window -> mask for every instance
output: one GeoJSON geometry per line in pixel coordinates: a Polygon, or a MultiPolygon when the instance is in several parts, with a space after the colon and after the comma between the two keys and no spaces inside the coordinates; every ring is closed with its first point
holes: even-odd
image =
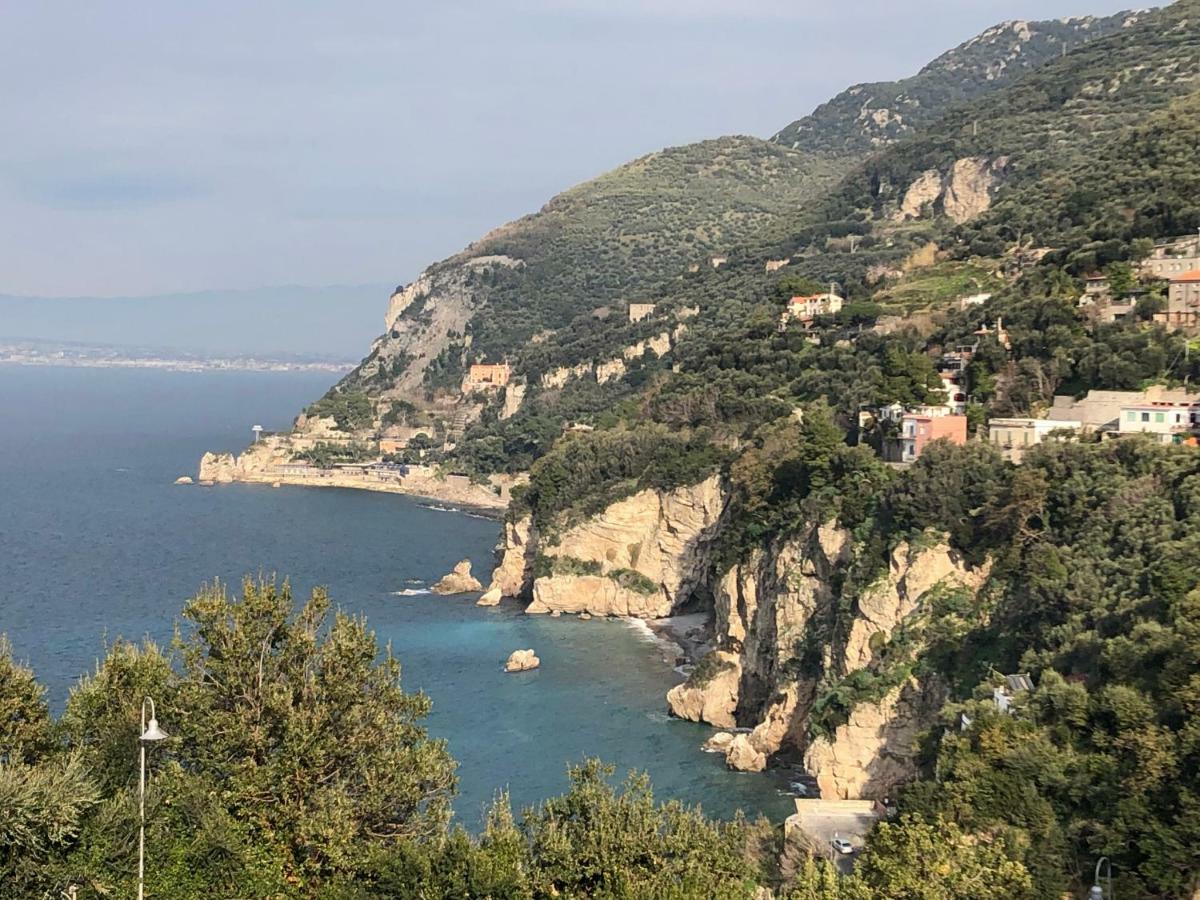
{"type": "Polygon", "coordinates": [[[1130,422],[1134,422],[1136,419],[1136,413],[1131,410],[1126,412],[1126,421],[1130,422]]]}
{"type": "Polygon", "coordinates": [[[1150,422],[1150,414],[1147,412],[1143,412],[1141,415],[1141,422],[1146,423],[1150,422]]]}
{"type": "Polygon", "coordinates": [[[1155,415],[1155,424],[1161,424],[1165,422],[1165,415],[1161,412],[1157,412],[1155,415]]]}

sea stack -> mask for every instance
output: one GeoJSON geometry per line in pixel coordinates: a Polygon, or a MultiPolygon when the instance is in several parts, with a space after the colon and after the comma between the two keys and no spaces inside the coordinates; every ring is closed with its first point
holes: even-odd
{"type": "Polygon", "coordinates": [[[457,564],[454,569],[431,587],[432,592],[441,595],[450,595],[474,592],[483,590],[482,584],[471,575],[471,562],[464,559],[457,564]]]}

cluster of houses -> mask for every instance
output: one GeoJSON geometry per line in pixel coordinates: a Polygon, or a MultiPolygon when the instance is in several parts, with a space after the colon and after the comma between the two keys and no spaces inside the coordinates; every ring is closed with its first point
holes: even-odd
{"type": "Polygon", "coordinates": [[[1144,391],[1091,391],[1079,401],[1069,396],[1056,396],[1045,418],[998,418],[990,420],[988,439],[1011,461],[1018,463],[1030,448],[1048,440],[1090,436],[1108,439],[1135,434],[1153,434],[1161,443],[1197,446],[1200,433],[1200,394],[1161,386],[1153,386],[1144,391]]]}
{"type": "MultiPolygon", "coordinates": [[[[1140,264],[1137,271],[1141,279],[1167,281],[1167,301],[1165,310],[1154,314],[1154,321],[1173,329],[1200,329],[1200,234],[1157,241],[1148,258],[1140,264]]],[[[1133,314],[1139,301],[1149,292],[1144,284],[1118,294],[1113,291],[1109,278],[1101,273],[1085,277],[1085,292],[1079,303],[1091,311],[1098,321],[1111,322],[1123,320],[1133,314]]]]}

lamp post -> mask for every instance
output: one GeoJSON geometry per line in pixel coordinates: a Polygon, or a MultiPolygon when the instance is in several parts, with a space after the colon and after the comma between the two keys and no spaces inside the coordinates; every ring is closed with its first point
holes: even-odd
{"type": "Polygon", "coordinates": [[[1088,900],[1115,900],[1115,894],[1112,883],[1112,870],[1111,861],[1106,857],[1101,857],[1096,866],[1093,885],[1089,891],[1088,900]],[[1106,870],[1107,892],[1100,886],[1102,867],[1106,870]]]}
{"type": "Polygon", "coordinates": [[[169,736],[158,726],[153,698],[146,697],[143,701],[141,713],[141,733],[139,739],[140,775],[139,784],[139,814],[140,818],[138,872],[138,900],[143,900],[144,894],[145,797],[146,777],[146,749],[148,743],[157,742],[165,739],[169,736]],[[150,711],[150,717],[148,723],[146,715],[148,703],[150,711]]]}

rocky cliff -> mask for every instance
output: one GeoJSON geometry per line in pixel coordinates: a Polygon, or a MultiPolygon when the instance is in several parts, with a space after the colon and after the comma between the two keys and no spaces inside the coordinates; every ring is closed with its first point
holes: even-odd
{"type": "Polygon", "coordinates": [[[917,545],[901,542],[865,589],[848,588],[869,564],[844,528],[819,524],[759,549],[723,574],[713,586],[715,641],[719,650],[696,666],[699,676],[669,692],[668,703],[674,715],[724,728],[750,728],[724,744],[730,766],[753,771],[764,769],[773,755],[786,749],[803,755],[806,770],[816,778],[823,798],[881,799],[914,775],[917,734],[930,723],[944,699],[941,685],[912,678],[887,652],[903,631],[911,652],[920,652],[920,624],[934,599],[950,591],[978,592],[988,574],[988,568],[972,568],[937,535],[925,536],[917,545]],[[850,675],[865,673],[862,682],[878,687],[858,696],[844,716],[830,715],[831,696],[850,675]]]}
{"type": "Polygon", "coordinates": [[[541,534],[530,518],[507,524],[499,551],[501,559],[491,585],[507,597],[531,597],[528,613],[568,612],[655,618],[670,615],[704,588],[712,561],[713,547],[724,518],[727,500],[721,477],[714,476],[696,485],[669,491],[645,490],[614,503],[598,514],[555,534],[541,534]]]}

